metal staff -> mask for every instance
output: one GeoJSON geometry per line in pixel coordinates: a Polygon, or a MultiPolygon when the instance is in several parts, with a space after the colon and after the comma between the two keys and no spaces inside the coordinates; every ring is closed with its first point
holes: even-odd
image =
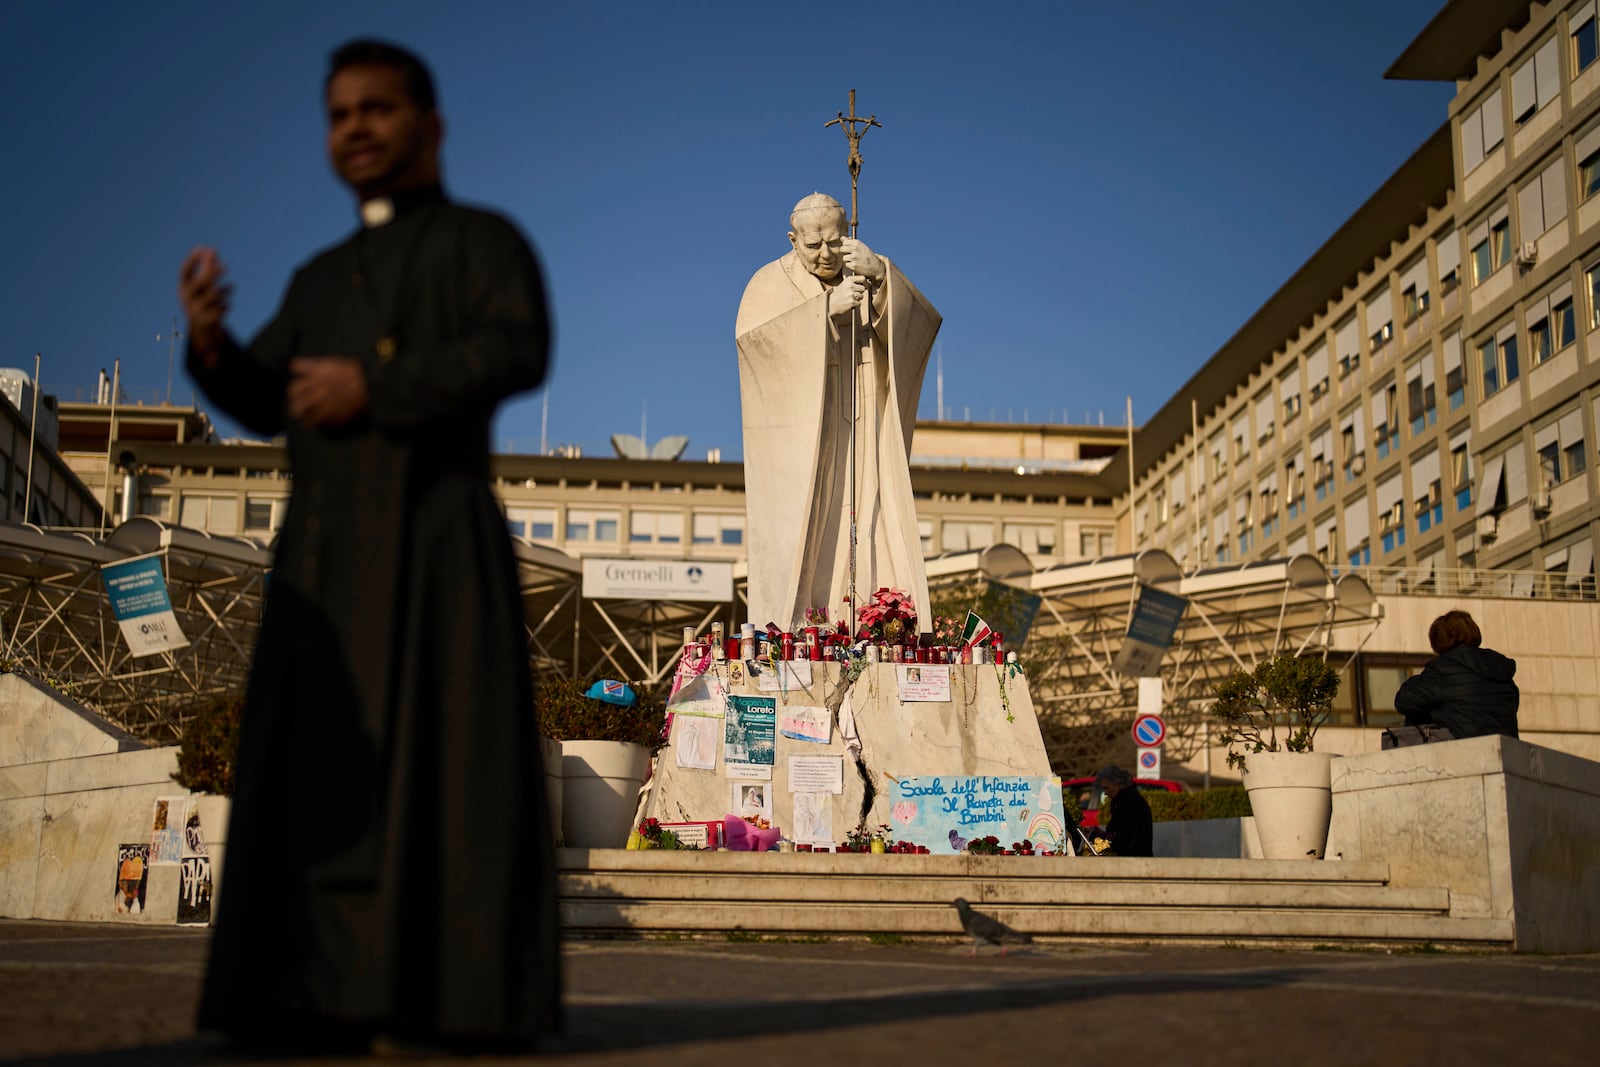
{"type": "MultiPolygon", "coordinates": [[[[849,523],[849,577],[847,591],[850,631],[854,633],[857,620],[857,555],[858,533],[857,468],[859,461],[857,430],[859,402],[859,384],[858,380],[859,346],[857,331],[860,315],[854,312],[851,317],[851,434],[848,494],[850,510],[849,523]]],[[[864,118],[857,117],[855,109],[856,89],[849,89],[849,115],[839,111],[836,118],[825,123],[825,127],[840,125],[849,143],[848,168],[851,178],[851,208],[848,224],[849,237],[856,239],[858,230],[858,181],[863,159],[859,151],[859,142],[868,128],[881,126],[874,115],[864,118]]]]}

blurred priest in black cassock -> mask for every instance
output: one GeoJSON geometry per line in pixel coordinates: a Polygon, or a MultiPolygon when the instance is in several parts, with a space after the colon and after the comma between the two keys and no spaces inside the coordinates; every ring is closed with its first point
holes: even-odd
{"type": "Polygon", "coordinates": [[[334,52],[324,90],[331,164],[359,200],[362,227],[297,270],[275,317],[243,348],[223,328],[229,293],[215,250],[196,248],[181,267],[180,293],[189,321],[188,370],[212,402],[257,434],[286,434],[293,479],[245,703],[225,877],[199,1022],[242,1043],[358,1050],[374,1038],[464,1050],[525,1048],[561,1026],[554,858],[515,565],[506,525],[487,484],[490,417],[501,400],[539,385],[547,369],[549,326],[540,271],[531,248],[506,218],[451,203],[439,185],[441,124],[429,71],[412,53],[378,42],[356,41],[334,52]]]}

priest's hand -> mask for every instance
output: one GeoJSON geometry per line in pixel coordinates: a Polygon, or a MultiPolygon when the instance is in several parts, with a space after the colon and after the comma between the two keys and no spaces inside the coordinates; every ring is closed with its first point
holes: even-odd
{"type": "Polygon", "coordinates": [[[228,310],[232,287],[221,283],[226,270],[213,247],[197,247],[190,252],[180,268],[179,297],[187,320],[189,344],[209,367],[214,367],[224,339],[223,320],[228,310]]]}
{"type": "Polygon", "coordinates": [[[870,248],[861,241],[851,238],[844,238],[841,243],[844,267],[853,274],[864,276],[875,284],[882,282],[886,273],[883,260],[872,252],[870,248]]]}
{"type": "Polygon", "coordinates": [[[349,358],[325,356],[321,357],[296,357],[289,362],[290,378],[286,394],[288,415],[308,427],[333,428],[346,424],[363,413],[367,407],[367,388],[363,371],[358,361],[349,358]]]}
{"type": "Polygon", "coordinates": [[[856,307],[860,305],[869,289],[867,279],[855,274],[841,278],[838,282],[828,293],[828,313],[832,318],[839,319],[847,317],[856,307]]]}

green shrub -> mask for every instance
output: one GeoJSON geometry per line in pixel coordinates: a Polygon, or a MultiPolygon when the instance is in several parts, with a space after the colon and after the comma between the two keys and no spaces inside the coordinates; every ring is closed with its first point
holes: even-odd
{"type": "Polygon", "coordinates": [[[665,702],[637,684],[630,683],[639,695],[638,703],[628,708],[584,696],[589,684],[566,678],[539,680],[536,692],[536,710],[539,733],[555,740],[600,740],[637,743],[655,753],[665,744],[662,734],[665,717],[665,702]]]}
{"type": "Polygon", "coordinates": [[[1146,793],[1145,798],[1149,803],[1154,821],[1179,821],[1245,817],[1252,814],[1247,794],[1242,786],[1224,786],[1196,792],[1174,793],[1146,793]]]}
{"type": "Polygon", "coordinates": [[[192,791],[225,796],[232,796],[243,696],[239,694],[231,694],[197,706],[184,724],[177,758],[179,770],[171,777],[180,785],[192,791]]]}

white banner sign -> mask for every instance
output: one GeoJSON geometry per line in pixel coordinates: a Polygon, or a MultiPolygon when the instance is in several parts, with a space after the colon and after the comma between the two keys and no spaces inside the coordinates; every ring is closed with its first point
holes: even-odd
{"type": "Polygon", "coordinates": [[[183,648],[189,644],[180,629],[170,601],[159,556],[150,555],[102,565],[101,576],[114,615],[133,656],[144,656],[183,648]]]}
{"type": "Polygon", "coordinates": [[[635,559],[584,558],[582,596],[591,599],[619,599],[724,603],[733,601],[733,568],[730,562],[635,559]]]}

